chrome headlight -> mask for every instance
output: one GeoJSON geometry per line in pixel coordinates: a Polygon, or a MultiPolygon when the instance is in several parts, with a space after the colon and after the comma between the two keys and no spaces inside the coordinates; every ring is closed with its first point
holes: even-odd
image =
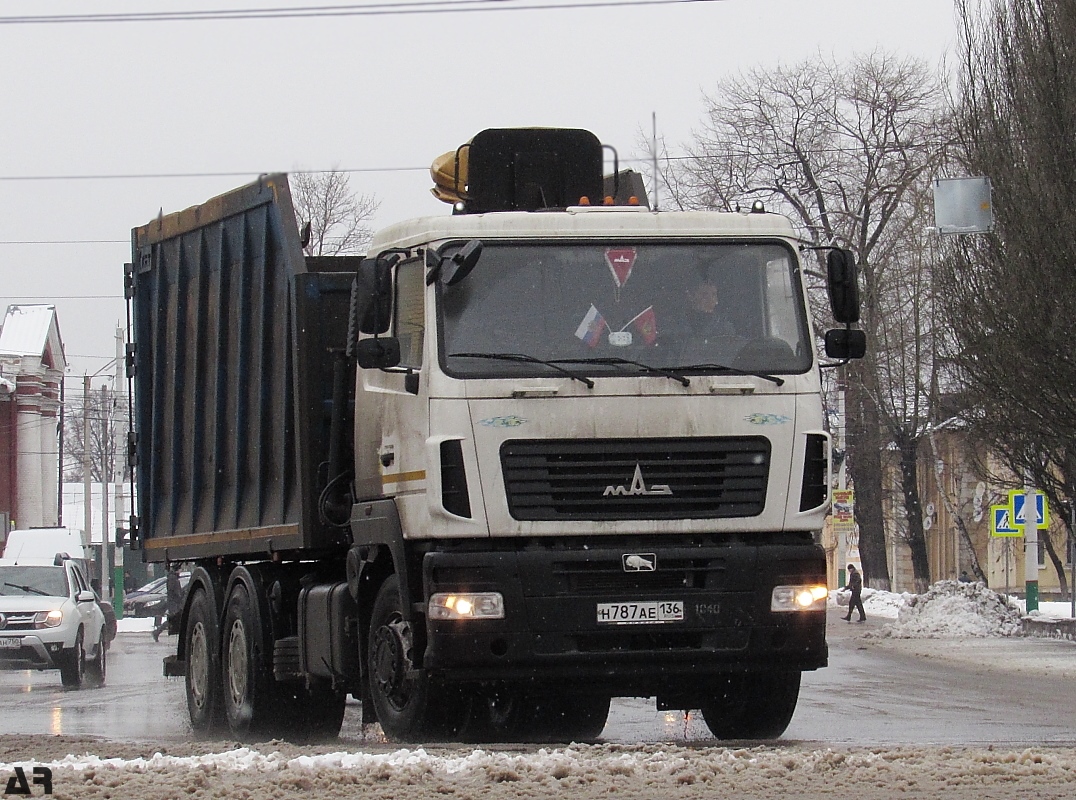
{"type": "Polygon", "coordinates": [[[54,610],[38,612],[34,617],[33,623],[35,628],[51,628],[59,626],[63,620],[63,612],[59,609],[52,609],[54,610]]]}
{"type": "Polygon", "coordinates": [[[771,596],[771,612],[815,611],[824,609],[826,600],[828,596],[828,588],[823,585],[792,585],[778,586],[773,589],[771,596]]]}
{"type": "Polygon", "coordinates": [[[503,619],[505,615],[503,597],[499,592],[486,592],[464,593],[437,593],[431,596],[428,607],[429,619],[442,620],[485,619],[503,619]]]}

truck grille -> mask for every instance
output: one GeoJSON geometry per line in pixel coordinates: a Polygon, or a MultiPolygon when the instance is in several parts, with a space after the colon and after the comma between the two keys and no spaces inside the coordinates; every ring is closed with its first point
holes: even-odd
{"type": "Polygon", "coordinates": [[[544,521],[569,520],[687,519],[758,516],[764,510],[771,448],[766,437],[716,437],[606,440],[508,440],[500,446],[509,511],[514,519],[544,521]]]}

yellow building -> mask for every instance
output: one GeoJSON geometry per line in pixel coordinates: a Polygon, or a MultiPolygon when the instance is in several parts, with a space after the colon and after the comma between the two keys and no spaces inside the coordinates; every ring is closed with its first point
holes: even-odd
{"type": "MultiPolygon", "coordinates": [[[[1009,504],[1009,491],[1017,485],[1016,479],[1004,480],[1009,473],[989,454],[975,449],[964,431],[955,427],[939,430],[921,444],[918,473],[931,583],[941,580],[959,580],[962,572],[975,581],[977,562],[991,589],[1023,595],[1025,582],[1024,538],[991,537],[991,506],[1009,504]]],[[[884,460],[883,487],[885,491],[884,516],[889,571],[892,591],[915,591],[910,550],[907,543],[907,524],[901,488],[898,453],[890,452],[884,460]]],[[[1068,529],[1057,513],[1051,513],[1049,530],[1039,530],[1039,593],[1043,599],[1058,599],[1063,594],[1055,565],[1042,541],[1048,533],[1055,552],[1065,567],[1067,581],[1071,581],[1071,566],[1066,545],[1068,529]]],[[[832,514],[822,535],[828,558],[830,587],[837,587],[844,564],[838,564],[838,542],[832,514]]]]}

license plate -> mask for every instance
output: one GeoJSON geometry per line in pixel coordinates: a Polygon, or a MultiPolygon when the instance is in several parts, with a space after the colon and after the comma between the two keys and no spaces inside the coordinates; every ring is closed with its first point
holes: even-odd
{"type": "Polygon", "coordinates": [[[22,637],[0,637],[0,649],[19,649],[22,645],[22,637]]]}
{"type": "Polygon", "coordinates": [[[684,619],[684,601],[630,601],[618,603],[597,603],[597,622],[601,624],[636,624],[678,622],[684,619]]]}

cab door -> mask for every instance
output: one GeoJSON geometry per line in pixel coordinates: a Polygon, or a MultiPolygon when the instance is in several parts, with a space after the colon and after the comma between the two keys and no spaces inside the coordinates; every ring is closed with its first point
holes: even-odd
{"type": "MultiPolygon", "coordinates": [[[[413,536],[425,530],[429,516],[426,510],[427,470],[425,445],[429,432],[429,396],[426,369],[426,304],[425,265],[422,258],[402,261],[395,269],[392,333],[400,342],[401,360],[399,366],[390,370],[365,370],[363,375],[364,391],[380,406],[381,428],[377,452],[383,496],[395,498],[405,532],[413,536]]],[[[364,412],[358,407],[357,417],[364,412]]]]}

